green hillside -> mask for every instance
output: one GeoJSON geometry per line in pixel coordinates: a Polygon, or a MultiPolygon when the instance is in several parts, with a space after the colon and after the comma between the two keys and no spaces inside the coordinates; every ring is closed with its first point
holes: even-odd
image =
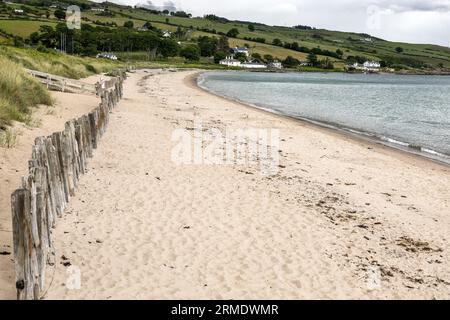
{"type": "MultiPolygon", "coordinates": [[[[57,2],[46,0],[16,0],[14,4],[0,3],[0,43],[17,45],[19,43],[37,45],[28,40],[32,34],[40,31],[41,26],[45,25],[55,28],[58,22],[64,22],[55,18],[55,3],[62,8],[70,4],[80,5],[82,12],[82,22],[84,26],[101,27],[111,31],[123,29],[124,24],[131,21],[135,33],[145,25],[151,24],[154,34],[160,36],[157,30],[168,30],[179,35],[173,37],[183,47],[196,44],[198,37],[205,36],[219,38],[227,35],[230,46],[238,46],[249,45],[251,53],[262,58],[266,56],[284,60],[289,56],[304,62],[312,51],[320,61],[329,60],[335,68],[342,69],[347,65],[356,61],[373,60],[381,61],[384,66],[404,72],[450,72],[450,48],[434,45],[390,42],[363,34],[315,29],[307,26],[289,27],[270,26],[257,23],[232,21],[212,15],[201,17],[193,17],[183,12],[167,14],[142,8],[136,8],[106,2],[101,4],[83,0],[75,0],[71,1],[61,0],[57,2]],[[93,11],[93,8],[103,9],[105,12],[93,11]],[[22,9],[23,13],[16,13],[13,9],[22,9]],[[236,29],[235,35],[230,34],[230,29],[236,29]]],[[[120,51],[151,51],[143,46],[124,46],[112,48],[110,43],[106,44],[98,44],[88,52],[80,52],[91,56],[96,51],[113,50],[121,56],[120,51]]],[[[150,60],[162,56],[158,53],[154,56],[147,55],[150,60]]],[[[163,58],[170,58],[170,54],[163,54],[163,58]]],[[[111,42],[112,37],[104,42],[111,42]]],[[[132,37],[122,37],[128,40],[132,37]]]]}

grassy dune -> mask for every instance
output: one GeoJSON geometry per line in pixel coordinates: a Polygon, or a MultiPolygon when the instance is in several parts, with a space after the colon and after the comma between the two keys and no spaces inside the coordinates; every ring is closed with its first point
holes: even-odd
{"type": "Polygon", "coordinates": [[[27,123],[30,119],[31,108],[41,104],[50,105],[52,101],[50,96],[46,89],[34,79],[30,78],[20,65],[4,57],[0,56],[0,129],[5,129],[13,120],[27,123]]]}
{"type": "Polygon", "coordinates": [[[77,79],[101,72],[106,72],[123,65],[121,63],[103,59],[85,58],[61,54],[52,51],[47,53],[37,51],[33,49],[24,49],[2,46],[0,44],[0,56],[17,63],[26,68],[40,71],[62,76],[70,78],[77,79]]]}
{"type": "Polygon", "coordinates": [[[12,121],[29,122],[31,118],[31,114],[32,108],[41,104],[50,105],[52,102],[49,94],[45,87],[32,78],[26,73],[25,68],[41,71],[74,79],[78,79],[102,72],[107,72],[113,69],[124,66],[121,63],[100,59],[75,57],[52,52],[46,53],[41,52],[31,49],[21,49],[10,47],[0,45],[0,129],[5,129],[12,121]]]}

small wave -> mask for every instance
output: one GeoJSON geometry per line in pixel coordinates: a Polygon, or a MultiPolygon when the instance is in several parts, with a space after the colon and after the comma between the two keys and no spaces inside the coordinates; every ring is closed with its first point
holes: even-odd
{"type": "Polygon", "coordinates": [[[258,105],[241,100],[238,98],[228,96],[217,92],[207,87],[205,77],[199,77],[197,80],[198,86],[208,92],[220,97],[262,110],[271,113],[301,120],[323,127],[345,132],[368,139],[373,141],[377,141],[385,145],[401,150],[424,156],[425,157],[445,163],[450,165],[450,155],[442,153],[432,149],[411,143],[401,141],[392,137],[384,136],[380,136],[374,133],[343,126],[335,123],[313,119],[301,116],[289,114],[275,109],[274,107],[270,107],[258,105]]]}

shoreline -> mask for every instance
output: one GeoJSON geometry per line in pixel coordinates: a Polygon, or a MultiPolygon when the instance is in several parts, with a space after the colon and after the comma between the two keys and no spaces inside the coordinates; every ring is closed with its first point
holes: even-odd
{"type": "MultiPolygon", "coordinates": [[[[442,166],[446,168],[450,168],[450,157],[444,154],[441,154],[445,157],[434,156],[430,153],[427,153],[423,151],[417,151],[407,146],[403,146],[399,144],[391,143],[388,141],[383,141],[379,136],[368,136],[371,134],[364,135],[364,132],[358,133],[356,129],[341,127],[335,124],[323,122],[305,118],[291,116],[277,111],[255,105],[236,99],[215,93],[213,91],[201,86],[198,82],[199,77],[203,74],[212,71],[202,70],[190,76],[186,79],[188,84],[192,87],[230,102],[236,103],[253,110],[257,110],[283,119],[292,121],[306,125],[311,128],[347,139],[351,139],[355,142],[367,144],[373,147],[384,147],[380,149],[394,153],[392,154],[407,156],[433,163],[442,166]],[[349,131],[354,130],[355,132],[349,131]]],[[[433,150],[431,151],[439,153],[438,151],[433,150]]]]}

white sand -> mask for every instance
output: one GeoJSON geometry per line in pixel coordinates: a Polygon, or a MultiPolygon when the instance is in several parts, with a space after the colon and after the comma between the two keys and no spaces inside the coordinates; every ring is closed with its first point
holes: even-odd
{"type": "Polygon", "coordinates": [[[53,299],[292,299],[352,298],[450,298],[450,209],[450,168],[430,161],[299,122],[259,111],[212,95],[194,87],[188,78],[195,72],[138,71],[125,82],[125,97],[114,112],[107,132],[89,165],[89,173],[81,179],[78,192],[55,231],[57,261],[54,277],[46,298],[53,299]],[[281,137],[281,171],[273,177],[262,176],[258,167],[223,165],[176,165],[171,159],[173,129],[191,128],[194,119],[202,119],[206,128],[279,128],[281,137]],[[62,256],[81,271],[81,289],[69,290],[65,285],[68,275],[62,256]]]}

